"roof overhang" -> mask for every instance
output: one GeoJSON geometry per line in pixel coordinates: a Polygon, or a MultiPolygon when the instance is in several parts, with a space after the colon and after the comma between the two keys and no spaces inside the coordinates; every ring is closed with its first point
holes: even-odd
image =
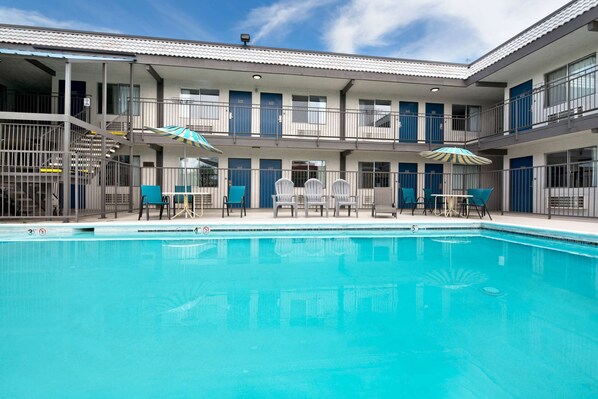
{"type": "Polygon", "coordinates": [[[20,56],[27,57],[60,59],[64,59],[66,61],[75,63],[76,62],[136,62],[136,58],[131,56],[113,56],[86,54],[79,54],[61,51],[37,50],[25,50],[6,48],[0,48],[0,54],[20,56]]]}

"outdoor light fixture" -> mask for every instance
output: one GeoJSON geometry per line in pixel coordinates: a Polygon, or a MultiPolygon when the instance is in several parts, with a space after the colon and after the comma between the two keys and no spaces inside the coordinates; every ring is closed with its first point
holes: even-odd
{"type": "Polygon", "coordinates": [[[429,90],[432,92],[438,92],[440,89],[438,87],[434,87],[429,90]]]}
{"type": "Polygon", "coordinates": [[[259,80],[263,77],[262,76],[258,74],[254,74],[253,77],[253,79],[258,80],[259,80]]]}
{"type": "Polygon", "coordinates": [[[240,35],[240,39],[243,43],[244,46],[246,46],[249,41],[250,43],[250,34],[245,33],[240,35]]]}

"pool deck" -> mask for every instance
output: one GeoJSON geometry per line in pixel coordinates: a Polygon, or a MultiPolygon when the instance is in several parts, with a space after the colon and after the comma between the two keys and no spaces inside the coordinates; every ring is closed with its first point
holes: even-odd
{"type": "Polygon", "coordinates": [[[321,217],[315,210],[310,213],[310,217],[306,218],[302,209],[297,218],[290,217],[290,210],[281,210],[278,217],[274,218],[271,210],[250,209],[243,218],[239,218],[239,211],[235,209],[230,216],[222,218],[221,210],[211,209],[206,211],[202,217],[192,218],[179,217],[172,219],[165,218],[158,220],[158,210],[151,210],[149,222],[144,216],[138,221],[138,214],[121,212],[116,219],[113,212],[104,219],[94,216],[81,217],[78,223],[64,223],[60,221],[34,221],[26,223],[19,221],[0,224],[0,240],[13,234],[34,231],[33,236],[39,230],[47,231],[48,236],[67,232],[71,230],[80,230],[93,228],[114,233],[147,230],[160,231],[195,230],[196,234],[207,227],[210,231],[220,230],[224,231],[237,230],[270,229],[327,229],[350,228],[355,229],[398,228],[402,229],[413,228],[491,228],[521,232],[542,231],[542,235],[598,243],[598,219],[554,217],[550,219],[543,215],[493,214],[492,222],[487,216],[480,220],[476,215],[469,218],[464,218],[417,214],[413,216],[407,211],[395,218],[391,216],[373,218],[369,210],[360,210],[358,219],[354,214],[349,218],[344,210],[341,217],[321,217]]]}

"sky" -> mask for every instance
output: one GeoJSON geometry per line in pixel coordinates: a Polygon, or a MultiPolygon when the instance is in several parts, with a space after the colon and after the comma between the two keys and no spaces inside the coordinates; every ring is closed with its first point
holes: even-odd
{"type": "Polygon", "coordinates": [[[251,35],[252,45],[436,61],[467,63],[475,60],[567,3],[563,0],[281,0],[277,1],[257,0],[234,1],[218,0],[106,0],[98,1],[36,0],[0,0],[0,23],[95,31],[234,44],[240,44],[239,35],[246,32],[251,35]]]}

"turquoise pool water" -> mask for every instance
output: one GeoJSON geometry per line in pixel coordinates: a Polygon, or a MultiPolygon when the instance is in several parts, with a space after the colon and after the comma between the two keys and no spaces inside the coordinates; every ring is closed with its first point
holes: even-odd
{"type": "Polygon", "coordinates": [[[279,235],[250,233],[232,238],[214,235],[192,238],[97,240],[90,237],[84,239],[1,243],[0,294],[0,396],[4,398],[307,398],[589,398],[598,396],[598,247],[489,231],[403,232],[346,232],[338,231],[279,235]]]}

